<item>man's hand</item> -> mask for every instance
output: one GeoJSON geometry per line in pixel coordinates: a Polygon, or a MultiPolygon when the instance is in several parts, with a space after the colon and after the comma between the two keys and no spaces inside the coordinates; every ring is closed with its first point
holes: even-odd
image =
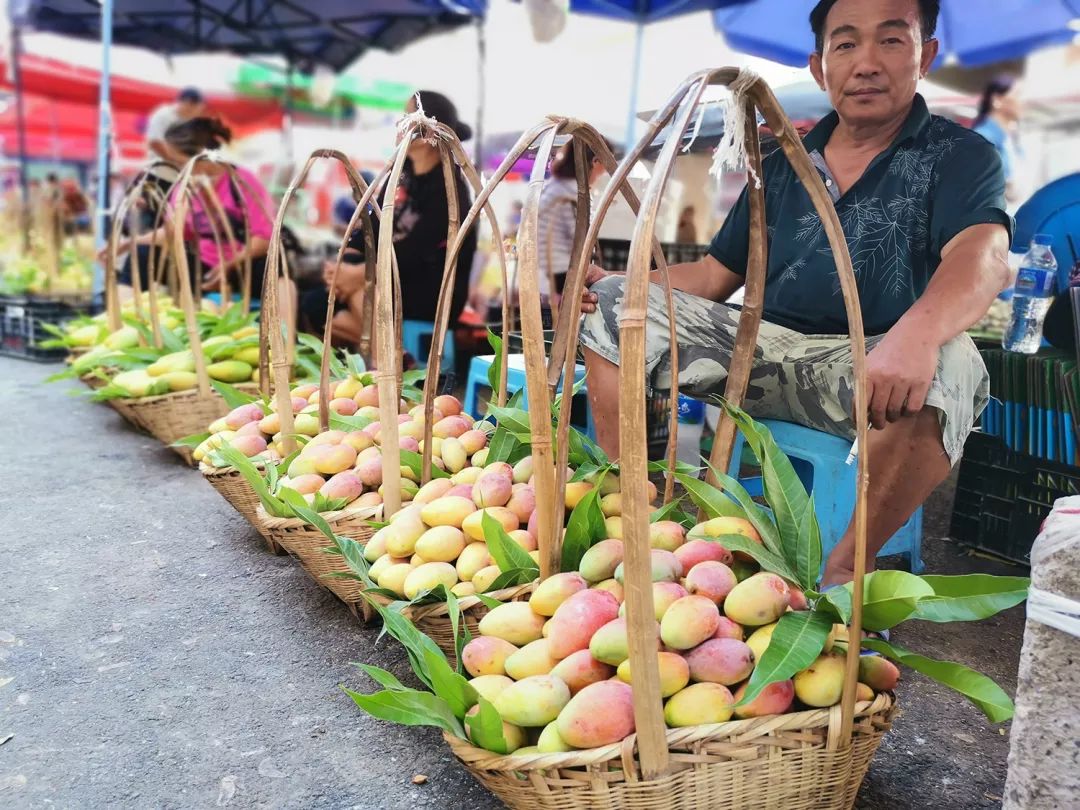
{"type": "Polygon", "coordinates": [[[213,291],[219,289],[223,275],[227,270],[225,262],[218,262],[204,274],[202,281],[202,291],[213,291]]]}
{"type": "Polygon", "coordinates": [[[341,263],[339,267],[335,260],[326,260],[323,266],[323,279],[328,288],[334,278],[336,266],[335,294],[338,299],[345,300],[354,294],[363,286],[366,275],[366,266],[362,264],[341,263]]]}
{"type": "Polygon", "coordinates": [[[924,407],[926,396],[937,369],[940,348],[923,336],[911,334],[899,324],[889,331],[882,340],[867,356],[867,367],[869,414],[871,425],[877,429],[883,429],[887,424],[918,413],[924,407]]]}
{"type": "Polygon", "coordinates": [[[613,274],[606,271],[594,264],[590,264],[586,271],[582,296],[581,311],[584,314],[595,312],[597,307],[598,297],[588,289],[595,283],[613,274]]]}

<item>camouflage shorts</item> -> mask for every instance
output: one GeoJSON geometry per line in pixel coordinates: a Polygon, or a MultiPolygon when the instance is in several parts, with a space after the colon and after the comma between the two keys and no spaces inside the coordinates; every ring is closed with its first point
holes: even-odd
{"type": "MultiPolygon", "coordinates": [[[[795,422],[842,437],[854,438],[852,368],[848,336],[804,334],[762,321],[744,406],[752,416],[795,422]]],[[[679,386],[682,393],[703,399],[722,394],[738,325],[740,310],[675,290],[676,330],[679,348],[679,386]]],[[[937,371],[925,401],[939,412],[944,447],[953,465],[960,460],[966,437],[988,401],[989,379],[984,363],[970,338],[964,333],[941,347],[937,371]]],[[[610,276],[591,288],[598,297],[597,311],[582,318],[581,343],[616,364],[619,359],[618,319],[622,306],[624,277],[610,276]]],[[[649,387],[670,390],[671,374],[667,311],[661,286],[650,285],[645,361],[649,387]]],[[[866,338],[868,351],[882,339],[878,336],[866,338]]]]}

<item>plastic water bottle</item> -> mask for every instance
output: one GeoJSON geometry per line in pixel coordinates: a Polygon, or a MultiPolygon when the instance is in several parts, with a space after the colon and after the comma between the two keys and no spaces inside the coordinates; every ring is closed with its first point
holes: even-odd
{"type": "Polygon", "coordinates": [[[678,398],[678,417],[677,460],[697,467],[701,467],[701,441],[704,425],[704,403],[691,397],[680,394],[678,398]]]}
{"type": "Polygon", "coordinates": [[[1033,354],[1037,352],[1041,344],[1044,318],[1052,302],[1057,271],[1057,263],[1051,248],[1052,236],[1044,234],[1035,234],[1029,250],[1022,261],[1014,288],[1011,319],[1003,336],[1002,345],[1005,350],[1018,353],[1033,354]]]}

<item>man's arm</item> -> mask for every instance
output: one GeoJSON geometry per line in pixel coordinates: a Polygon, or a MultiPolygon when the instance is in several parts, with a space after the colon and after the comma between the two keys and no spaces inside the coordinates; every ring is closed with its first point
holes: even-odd
{"type": "MultiPolygon", "coordinates": [[[[745,280],[743,276],[733,272],[709,254],[697,261],[669,266],[668,273],[672,288],[712,301],[722,302],[726,300],[744,284],[745,280]]],[[[607,275],[620,275],[605,271],[594,265],[588,268],[585,281],[586,288],[583,295],[581,311],[586,314],[596,310],[597,296],[586,289],[607,275]]],[[[663,284],[662,277],[659,271],[652,271],[650,275],[650,283],[663,284]]]]}
{"type": "Polygon", "coordinates": [[[1007,229],[1000,224],[977,224],[964,229],[949,241],[942,250],[942,260],[923,294],[889,331],[868,356],[868,392],[871,424],[879,429],[903,416],[917,413],[924,407],[926,395],[936,372],[940,348],[982,318],[997,295],[1010,283],[1011,275],[1007,259],[1009,236],[1007,229]]]}

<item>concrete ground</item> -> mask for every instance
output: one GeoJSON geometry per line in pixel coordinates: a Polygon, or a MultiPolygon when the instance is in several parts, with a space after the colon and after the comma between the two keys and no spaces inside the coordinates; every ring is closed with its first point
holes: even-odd
{"type": "MultiPolygon", "coordinates": [[[[0,449],[0,808],[150,808],[261,807],[290,808],[496,808],[501,806],[454,762],[434,730],[398,728],[363,716],[338,687],[372,688],[351,661],[374,663],[407,678],[405,657],[392,639],[377,640],[378,628],[360,626],[338,601],[312,583],[290,559],[269,555],[247,523],[172,452],[128,427],[110,408],[83,401],[78,386],[40,383],[55,368],[0,358],[0,412],[6,416],[0,449]]],[[[1006,771],[1007,727],[993,726],[960,697],[908,672],[898,693],[903,711],[881,748],[859,795],[859,808],[978,808],[999,806],[1006,771]]],[[[897,643],[932,656],[951,658],[983,670],[1012,692],[1024,620],[1019,608],[975,626],[909,625],[895,633],[897,643]]],[[[931,572],[1019,572],[972,557],[945,540],[951,503],[947,486],[928,507],[924,553],[931,572]]]]}

